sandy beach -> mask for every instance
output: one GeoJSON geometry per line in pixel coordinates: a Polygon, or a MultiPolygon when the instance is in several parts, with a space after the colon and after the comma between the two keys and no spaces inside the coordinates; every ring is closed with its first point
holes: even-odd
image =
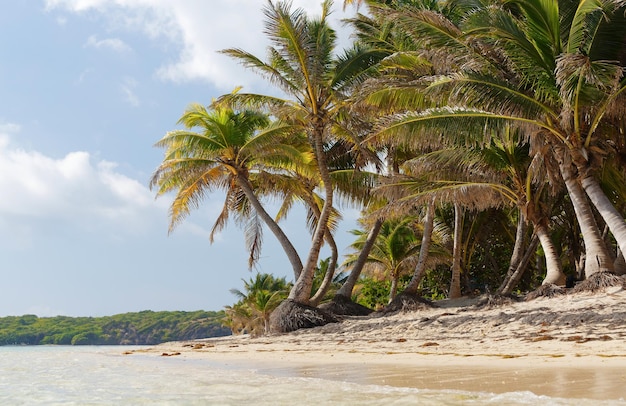
{"type": "Polygon", "coordinates": [[[381,316],[349,317],[341,322],[287,334],[260,337],[238,336],[183,342],[167,343],[140,351],[164,357],[184,357],[207,360],[232,368],[254,368],[260,373],[276,375],[312,377],[359,383],[428,389],[442,389],[499,393],[525,391],[552,397],[612,400],[626,399],[626,290],[614,288],[600,294],[583,293],[497,305],[485,304],[485,298],[470,298],[436,302],[437,307],[381,316]]]}

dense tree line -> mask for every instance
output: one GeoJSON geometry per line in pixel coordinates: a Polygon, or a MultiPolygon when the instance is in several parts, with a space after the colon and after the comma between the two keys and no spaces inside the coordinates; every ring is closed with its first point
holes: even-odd
{"type": "Polygon", "coordinates": [[[13,316],[0,318],[0,345],[43,345],[47,344],[62,345],[150,345],[170,341],[186,340],[229,335],[231,330],[222,326],[223,312],[194,311],[194,312],[143,311],[103,317],[68,317],[64,316],[48,317],[38,317],[34,315],[13,316]]]}

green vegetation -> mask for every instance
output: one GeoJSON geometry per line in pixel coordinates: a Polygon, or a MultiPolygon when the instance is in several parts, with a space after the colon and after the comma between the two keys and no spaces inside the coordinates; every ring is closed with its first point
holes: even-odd
{"type": "Polygon", "coordinates": [[[14,316],[0,318],[0,345],[43,345],[47,344],[64,345],[133,345],[156,344],[169,341],[185,340],[230,335],[230,330],[222,326],[223,312],[196,311],[192,312],[143,311],[136,313],[128,313],[103,317],[71,317],[61,316],[41,318],[34,315],[14,316]]]}
{"type": "Polygon", "coordinates": [[[270,313],[287,297],[291,285],[286,282],[285,278],[276,278],[270,274],[258,274],[247,281],[244,280],[244,292],[236,289],[230,289],[232,293],[241,299],[232,306],[227,306],[225,310],[226,314],[225,323],[232,330],[233,334],[239,334],[248,333],[252,335],[257,335],[268,333],[270,328],[268,326],[270,313]]]}

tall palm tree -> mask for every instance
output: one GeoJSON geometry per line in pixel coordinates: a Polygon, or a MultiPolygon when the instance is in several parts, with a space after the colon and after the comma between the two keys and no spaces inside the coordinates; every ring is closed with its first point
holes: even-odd
{"type": "MultiPolygon", "coordinates": [[[[306,167],[311,158],[302,141],[289,125],[279,122],[271,123],[266,115],[250,110],[236,111],[221,107],[210,110],[198,104],[192,104],[178,121],[187,129],[175,130],[168,133],[155,145],[166,149],[164,160],[151,177],[150,188],[157,187],[157,197],[172,191],[176,193],[170,208],[170,231],[190,213],[191,209],[198,208],[206,194],[216,189],[222,189],[227,193],[224,207],[213,228],[211,235],[224,227],[231,211],[242,216],[242,222],[257,214],[275,235],[285,252],[296,275],[301,271],[302,265],[297,251],[275,220],[264,208],[254,189],[255,178],[261,177],[268,171],[276,172],[292,170],[298,166],[306,167]]],[[[258,227],[252,227],[252,235],[248,240],[251,265],[258,256],[260,245],[258,227]]]]}
{"type": "MultiPolygon", "coordinates": [[[[607,132],[615,131],[611,117],[611,110],[625,105],[623,63],[618,60],[619,52],[625,49],[624,42],[626,35],[623,16],[624,4],[619,1],[565,1],[557,3],[543,3],[536,1],[525,0],[513,2],[520,12],[519,22],[534,27],[512,35],[512,30],[501,25],[496,26],[497,36],[502,33],[511,45],[525,44],[524,51],[514,56],[528,58],[532,63],[519,69],[526,80],[542,80],[529,86],[537,94],[549,94],[548,97],[535,97],[532,102],[543,111],[536,123],[545,135],[548,144],[552,145],[561,166],[561,170],[584,233],[591,234],[588,228],[593,227],[592,215],[584,202],[587,200],[581,194],[580,183],[612,231],[620,247],[626,248],[626,223],[623,215],[618,212],[601,189],[595,171],[601,166],[606,149],[607,132]]],[[[590,275],[601,269],[612,270],[612,265],[606,263],[602,249],[598,247],[598,254],[587,252],[586,275],[590,275]]],[[[596,243],[593,236],[586,241],[587,250],[596,243]]]]}
{"type": "MultiPolygon", "coordinates": [[[[322,3],[322,10],[320,18],[309,18],[302,9],[291,10],[291,2],[268,2],[264,9],[265,19],[265,31],[270,41],[267,61],[241,49],[227,49],[222,52],[240,61],[246,67],[252,69],[265,77],[283,93],[285,97],[256,94],[237,93],[221,98],[218,102],[241,106],[245,105],[263,108],[275,116],[297,127],[306,134],[317,164],[323,201],[310,249],[299,276],[288,297],[293,303],[305,305],[309,303],[315,269],[333,208],[335,186],[332,180],[329,168],[328,148],[336,138],[335,126],[341,121],[344,101],[352,84],[356,82],[370,63],[369,58],[347,53],[342,57],[335,57],[336,34],[327,22],[333,1],[327,0],[322,3]]],[[[299,328],[280,324],[279,330],[299,328]]]]}

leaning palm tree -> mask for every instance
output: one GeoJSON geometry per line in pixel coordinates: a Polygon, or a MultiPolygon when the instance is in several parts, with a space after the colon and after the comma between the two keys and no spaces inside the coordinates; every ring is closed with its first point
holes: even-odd
{"type": "Polygon", "coordinates": [[[586,1],[540,2],[533,0],[511,1],[519,14],[515,15],[504,9],[489,11],[476,30],[485,33],[478,35],[500,38],[505,52],[515,64],[523,84],[505,85],[501,82],[470,79],[473,88],[486,96],[481,104],[497,114],[504,111],[493,108],[491,98],[496,85],[501,96],[508,93],[510,100],[522,107],[516,112],[504,112],[518,121],[532,122],[536,125],[535,134],[546,144],[551,146],[559,162],[560,168],[582,229],[587,253],[586,276],[602,270],[612,270],[612,264],[598,236],[591,211],[582,192],[581,185],[613,233],[620,247],[626,248],[626,225],[623,214],[618,212],[601,189],[596,172],[603,166],[604,156],[610,148],[606,142],[611,132],[619,131],[620,124],[615,121],[625,106],[624,62],[619,60],[619,54],[624,49],[623,40],[626,34],[624,15],[625,5],[620,1],[586,1]]]}
{"type": "MultiPolygon", "coordinates": [[[[157,187],[157,197],[173,191],[175,196],[170,208],[170,232],[190,213],[191,209],[198,208],[207,193],[219,188],[226,191],[226,198],[224,207],[213,228],[211,236],[223,228],[232,210],[244,220],[251,220],[255,224],[258,216],[270,228],[282,246],[292,266],[295,275],[299,275],[302,265],[298,253],[279,225],[265,209],[254,189],[255,178],[263,176],[266,171],[277,172],[293,170],[299,165],[305,168],[311,157],[304,148],[298,148],[298,134],[294,134],[292,126],[279,122],[271,123],[266,115],[251,110],[237,111],[221,107],[210,110],[198,104],[192,104],[185,112],[179,121],[186,129],[171,131],[155,145],[166,149],[164,160],[151,177],[150,188],[157,187]]],[[[259,227],[252,227],[253,232],[247,239],[250,252],[250,266],[256,259],[260,248],[259,227]]]]}
{"type": "Polygon", "coordinates": [[[274,327],[276,331],[288,331],[327,320],[324,315],[316,315],[315,311],[306,307],[310,301],[313,279],[321,248],[325,238],[334,203],[334,187],[329,168],[328,147],[336,137],[335,126],[341,121],[344,101],[351,86],[370,63],[367,57],[361,57],[357,54],[347,54],[344,59],[335,57],[336,34],[327,22],[333,1],[327,0],[322,3],[322,13],[318,19],[308,18],[303,9],[291,10],[291,2],[268,2],[264,9],[265,18],[265,31],[271,43],[267,61],[241,49],[228,49],[223,52],[267,78],[269,82],[278,87],[285,97],[256,94],[237,93],[220,98],[219,103],[237,106],[253,106],[265,109],[276,117],[298,128],[306,134],[317,164],[323,201],[307,258],[284,306],[276,312],[274,327]],[[288,316],[289,312],[300,306],[313,317],[304,322],[297,317],[288,316]]]}
{"type": "Polygon", "coordinates": [[[439,13],[416,12],[388,14],[400,26],[412,33],[421,46],[435,54],[445,51],[448,56],[447,72],[423,81],[425,93],[447,106],[395,117],[385,123],[388,137],[402,134],[419,139],[421,134],[455,134],[459,136],[473,132],[483,132],[488,138],[493,134],[484,128],[496,128],[506,122],[518,125],[531,139],[536,150],[555,153],[583,235],[587,256],[585,271],[587,275],[612,268],[611,261],[582,188],[581,183],[604,217],[620,246],[626,245],[626,240],[622,239],[623,217],[608,205],[602,204],[603,194],[594,186],[592,162],[602,162],[597,151],[606,149],[593,145],[594,135],[601,123],[614,124],[614,120],[603,120],[623,103],[623,84],[619,84],[622,70],[619,64],[588,58],[579,51],[597,55],[607,55],[611,52],[601,52],[602,45],[594,40],[599,33],[615,32],[622,41],[624,24],[604,23],[602,16],[617,16],[614,12],[619,2],[611,1],[589,2],[547,2],[535,0],[520,0],[474,9],[467,19],[452,21],[439,13]],[[540,147],[552,146],[552,152],[540,147]],[[595,159],[580,160],[586,155],[595,159]],[[582,35],[590,29],[591,36],[582,35]],[[591,52],[593,43],[599,47],[591,52]]]}

